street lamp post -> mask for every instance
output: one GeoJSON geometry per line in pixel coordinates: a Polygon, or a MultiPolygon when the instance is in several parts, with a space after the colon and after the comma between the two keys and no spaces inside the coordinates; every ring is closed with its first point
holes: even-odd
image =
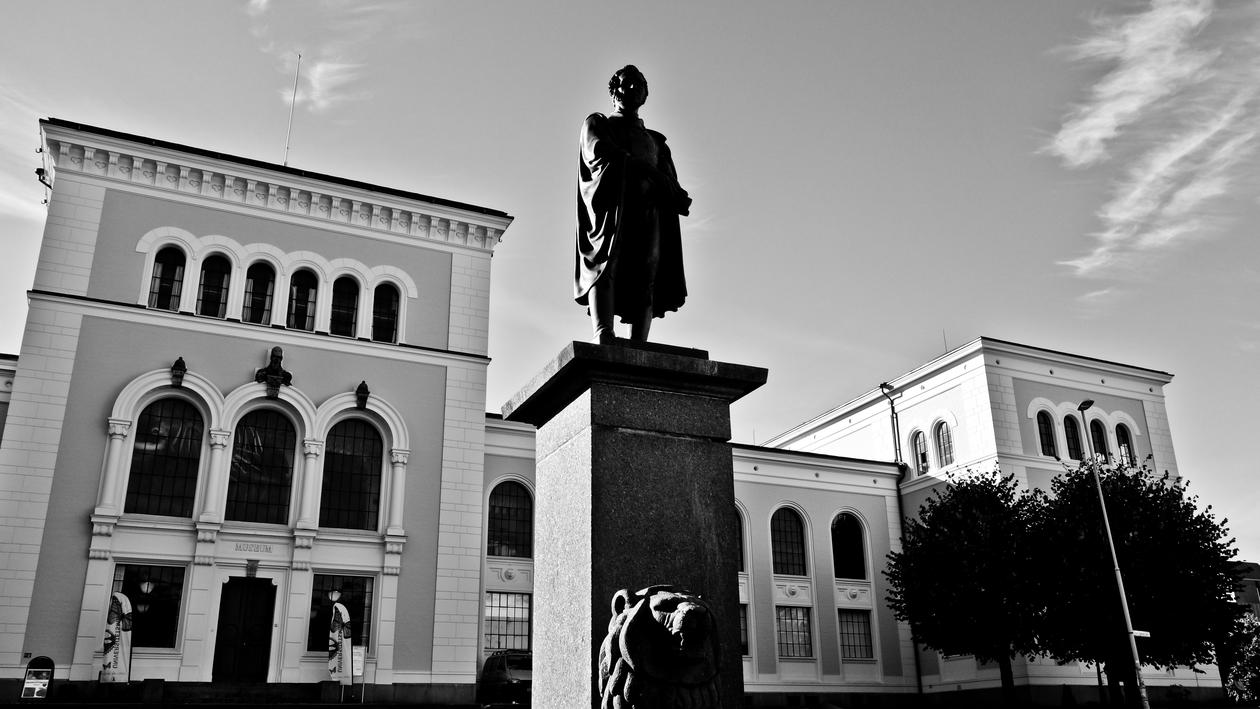
{"type": "Polygon", "coordinates": [[[1105,500],[1097,467],[1097,462],[1092,443],[1092,434],[1084,411],[1093,406],[1093,400],[1084,400],[1077,409],[1082,415],[1083,428],[1089,452],[1090,466],[1098,494],[1103,523],[1114,572],[1134,667],[1136,684],[1143,709],[1151,709],[1142,677],[1142,670],[1128,604],[1108,516],[1105,500]]]}

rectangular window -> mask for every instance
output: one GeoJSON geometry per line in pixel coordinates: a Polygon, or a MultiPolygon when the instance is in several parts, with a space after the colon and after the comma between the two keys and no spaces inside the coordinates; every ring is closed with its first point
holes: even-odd
{"type": "Polygon", "coordinates": [[[185,567],[129,564],[119,564],[115,567],[112,592],[120,592],[127,596],[132,605],[132,643],[134,647],[176,648],[185,567]]]}
{"type": "Polygon", "coordinates": [[[873,647],[871,629],[871,613],[867,610],[856,610],[838,609],[841,655],[842,659],[873,659],[873,647]]]}
{"type": "Polygon", "coordinates": [[[806,658],[813,657],[812,646],[812,637],[810,619],[810,608],[793,606],[776,606],[776,630],[778,655],[783,658],[806,658]]]}
{"type": "Polygon", "coordinates": [[[748,619],[748,604],[740,604],[739,609],[739,617],[740,639],[741,655],[745,656],[749,656],[748,619]]]}
{"type": "Polygon", "coordinates": [[[312,588],[307,651],[328,651],[333,598],[347,608],[350,618],[350,630],[354,646],[370,647],[374,579],[370,577],[323,574],[315,574],[312,588]]]}
{"type": "Polygon", "coordinates": [[[485,650],[490,651],[508,649],[528,650],[531,646],[532,598],[530,594],[501,592],[486,592],[484,618],[485,626],[485,650]]]}

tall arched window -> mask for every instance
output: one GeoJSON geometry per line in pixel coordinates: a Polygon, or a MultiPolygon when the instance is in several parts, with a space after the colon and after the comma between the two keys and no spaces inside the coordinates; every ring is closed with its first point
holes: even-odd
{"type": "Polygon", "coordinates": [[[1064,417],[1065,434],[1069,457],[1074,460],[1083,460],[1083,455],[1082,442],[1078,423],[1074,417],[1069,415],[1064,417]]]}
{"type": "Polygon", "coordinates": [[[784,507],[775,511],[771,519],[771,537],[773,573],[778,574],[802,576],[807,575],[806,548],[803,522],[799,514],[792,509],[784,507]]]}
{"type": "Polygon", "coordinates": [[[1041,454],[1046,456],[1057,457],[1055,433],[1053,420],[1049,412],[1043,410],[1038,412],[1036,418],[1041,454]]]}
{"type": "Polygon", "coordinates": [[[287,316],[287,327],[300,330],[313,331],[315,317],[318,280],[313,272],[303,269],[294,273],[290,280],[290,293],[287,316]]]}
{"type": "Polygon", "coordinates": [[[736,509],[737,530],[738,534],[737,541],[737,549],[738,571],[742,572],[746,571],[746,566],[744,538],[744,528],[742,515],[736,509]]]}
{"type": "Polygon", "coordinates": [[[1094,419],[1089,426],[1092,441],[1095,453],[1102,456],[1105,460],[1109,454],[1109,449],[1107,441],[1106,429],[1103,423],[1100,419],[1094,419]]]}
{"type": "Polygon", "coordinates": [[[1116,436],[1120,459],[1122,464],[1129,465],[1133,465],[1136,460],[1131,434],[1127,426],[1119,423],[1116,427],[1116,436]]]}
{"type": "Polygon", "coordinates": [[[354,279],[347,276],[343,276],[334,282],[332,296],[332,306],[329,334],[352,337],[356,336],[356,331],[359,297],[359,285],[354,279]]]}
{"type": "Polygon", "coordinates": [[[926,435],[921,431],[917,431],[912,435],[911,442],[911,450],[917,475],[922,475],[927,473],[929,469],[928,451],[926,443],[926,435]]]}
{"type": "Polygon", "coordinates": [[[155,257],[152,275],[148,307],[153,308],[174,311],[179,309],[186,259],[184,252],[176,246],[167,246],[159,251],[155,257]]]}
{"type": "Polygon", "coordinates": [[[294,426],[286,416],[275,410],[261,409],[246,414],[235,429],[225,516],[227,520],[281,524],[287,523],[297,440],[294,426]]]}
{"type": "Polygon", "coordinates": [[[366,530],[376,530],[378,525],[381,493],[384,446],[379,432],[368,422],[358,419],[347,419],[333,426],[325,442],[319,523],[320,527],[366,530]]]}
{"type": "Polygon", "coordinates": [[[397,337],[397,328],[400,298],[397,288],[390,284],[381,284],[376,287],[374,295],[372,340],[386,342],[395,342],[397,337]]]}
{"type": "Polygon", "coordinates": [[[225,318],[231,270],[231,263],[227,258],[221,255],[214,255],[203,260],[198,292],[197,311],[198,315],[220,318],[225,318]]]}
{"type": "Polygon", "coordinates": [[[147,405],[136,422],[132,458],[124,508],[125,512],[188,518],[192,516],[203,437],[203,418],[191,403],[178,398],[164,398],[147,405]]]}
{"type": "Polygon", "coordinates": [[[951,430],[946,422],[940,422],[936,427],[934,436],[935,440],[937,457],[940,466],[944,467],[954,462],[954,449],[951,430]]]}
{"type": "Polygon", "coordinates": [[[831,538],[835,579],[866,579],[864,536],[862,525],[856,516],[850,513],[842,513],[833,520],[831,527],[831,538]]]}
{"type": "Polygon", "coordinates": [[[497,485],[492,491],[489,498],[489,514],[487,534],[487,555],[505,557],[532,558],[533,526],[533,502],[529,492],[520,482],[506,481],[497,485]]]}
{"type": "Polygon", "coordinates": [[[271,266],[264,262],[257,262],[250,266],[247,272],[244,303],[242,313],[242,320],[249,323],[262,324],[270,324],[275,283],[275,273],[271,266]]]}

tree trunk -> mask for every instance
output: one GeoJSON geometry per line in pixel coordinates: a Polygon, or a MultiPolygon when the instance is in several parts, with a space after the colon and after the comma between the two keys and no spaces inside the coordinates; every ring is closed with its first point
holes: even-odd
{"type": "Polygon", "coordinates": [[[1007,709],[1015,709],[1021,705],[1017,696],[1016,690],[1013,679],[1013,674],[1011,658],[1008,654],[1002,654],[997,659],[999,666],[1001,681],[1003,704],[1007,709]]]}

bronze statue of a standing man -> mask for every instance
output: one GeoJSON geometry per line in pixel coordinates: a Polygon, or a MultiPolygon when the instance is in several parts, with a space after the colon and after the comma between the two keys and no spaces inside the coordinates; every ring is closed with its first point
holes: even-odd
{"type": "Polygon", "coordinates": [[[647,81],[636,67],[628,64],[613,75],[608,85],[614,110],[610,115],[594,113],[587,117],[581,129],[575,275],[575,301],[590,308],[595,342],[606,344],[614,340],[613,316],[631,324],[631,340],[646,341],[653,318],[678,309],[687,298],[682,260],[679,215],[688,215],[691,199],[679,184],[671,155],[663,134],[645,128],[637,112],[648,96],[647,81]]]}

